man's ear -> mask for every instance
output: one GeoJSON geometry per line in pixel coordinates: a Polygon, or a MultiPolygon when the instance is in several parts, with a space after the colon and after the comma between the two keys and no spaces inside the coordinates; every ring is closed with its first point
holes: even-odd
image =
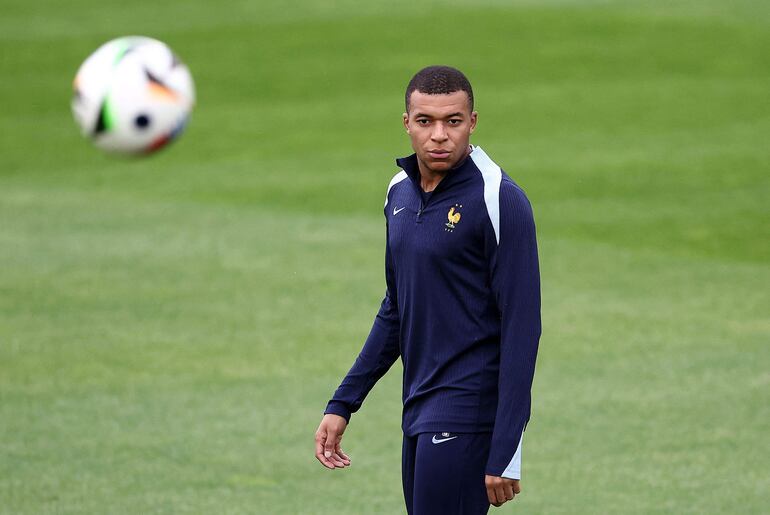
{"type": "Polygon", "coordinates": [[[473,133],[476,127],[477,123],[478,114],[475,110],[471,113],[470,122],[470,133],[473,133]]]}
{"type": "Polygon", "coordinates": [[[411,132],[410,131],[408,122],[409,120],[409,116],[407,112],[406,112],[404,113],[403,114],[403,124],[405,128],[407,133],[411,132]]]}

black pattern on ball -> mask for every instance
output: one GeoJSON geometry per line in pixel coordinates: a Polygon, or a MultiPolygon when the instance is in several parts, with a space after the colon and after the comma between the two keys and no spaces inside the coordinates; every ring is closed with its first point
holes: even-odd
{"type": "Polygon", "coordinates": [[[143,130],[150,126],[150,119],[148,115],[144,114],[141,114],[137,116],[136,117],[134,121],[136,127],[143,130]]]}

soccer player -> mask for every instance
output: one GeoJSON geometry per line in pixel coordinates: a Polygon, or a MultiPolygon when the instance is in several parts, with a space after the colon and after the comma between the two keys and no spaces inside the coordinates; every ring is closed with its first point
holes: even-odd
{"type": "Polygon", "coordinates": [[[405,504],[410,515],[486,514],[490,504],[498,507],[520,493],[522,435],[530,416],[530,395],[541,328],[539,272],[534,221],[530,204],[522,189],[480,148],[468,142],[478,122],[471,85],[458,69],[433,65],[418,72],[407,85],[403,121],[415,154],[395,161],[400,169],[390,182],[385,199],[386,236],[385,273],[387,290],[369,335],[357,359],[328,404],[315,437],[317,460],[330,469],[347,467],[351,461],[339,445],[352,413],[357,411],[370,390],[400,356],[403,364],[402,473],[405,504]]]}

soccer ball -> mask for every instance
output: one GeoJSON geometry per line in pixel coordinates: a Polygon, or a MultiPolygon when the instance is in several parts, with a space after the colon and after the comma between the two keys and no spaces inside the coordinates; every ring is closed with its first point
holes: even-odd
{"type": "Polygon", "coordinates": [[[101,46],[82,63],[74,80],[72,106],[73,115],[84,136],[106,152],[126,154],[149,154],[163,147],[180,135],[187,123],[195,100],[194,84],[189,70],[166,44],[154,39],[138,36],[130,36],[112,40],[101,46]]]}

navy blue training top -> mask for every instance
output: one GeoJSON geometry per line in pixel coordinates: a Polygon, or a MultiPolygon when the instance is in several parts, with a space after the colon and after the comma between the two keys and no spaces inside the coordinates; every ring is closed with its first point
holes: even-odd
{"type": "Polygon", "coordinates": [[[520,479],[521,437],[530,415],[530,395],[541,328],[539,273],[535,229],[531,206],[523,191],[478,147],[474,147],[468,158],[448,173],[424,202],[416,155],[396,160],[401,169],[391,181],[386,198],[386,293],[369,335],[357,359],[328,404],[325,413],[335,413],[348,419],[361,405],[368,392],[399,356],[403,363],[403,432],[410,437],[423,432],[492,432],[492,444],[486,474],[520,479]]]}

